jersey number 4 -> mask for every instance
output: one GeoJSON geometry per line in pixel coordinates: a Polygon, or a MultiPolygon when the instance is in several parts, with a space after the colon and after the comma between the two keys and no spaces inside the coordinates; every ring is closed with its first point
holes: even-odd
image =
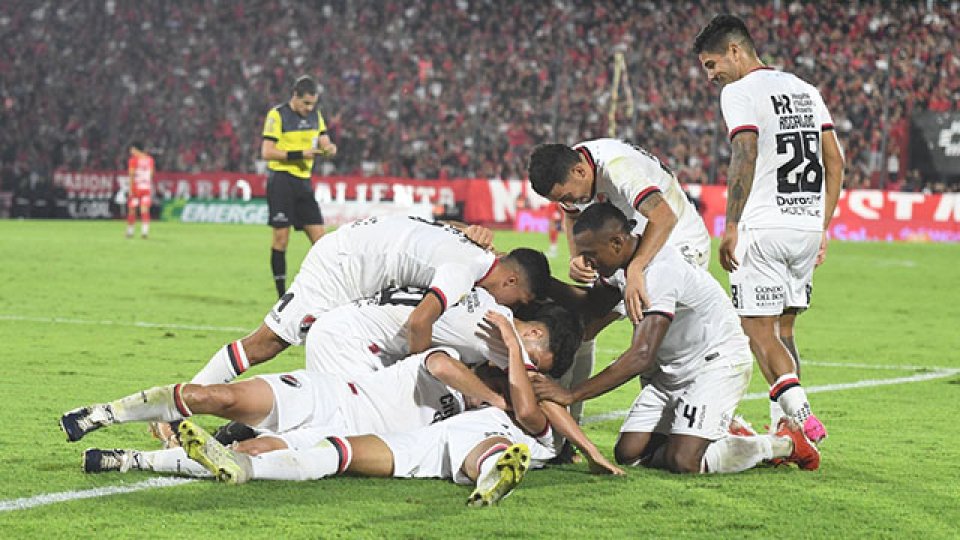
{"type": "Polygon", "coordinates": [[[797,131],[777,134],[776,138],[778,155],[791,154],[791,158],[777,169],[778,193],[787,193],[810,192],[815,193],[821,192],[823,183],[823,167],[819,158],[820,138],[820,133],[816,131],[797,131]]]}

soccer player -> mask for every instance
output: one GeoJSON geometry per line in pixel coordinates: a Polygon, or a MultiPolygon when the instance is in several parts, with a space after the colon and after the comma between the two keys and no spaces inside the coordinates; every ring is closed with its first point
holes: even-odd
{"type": "Polygon", "coordinates": [[[460,301],[475,285],[487,290],[499,304],[514,308],[541,296],[549,279],[549,268],[544,254],[522,247],[501,258],[473,243],[463,232],[452,226],[414,218],[397,216],[365,219],[348,224],[321,238],[309,251],[290,289],[266,316],[262,325],[251,334],[220,349],[190,382],[202,384],[228,382],[252,366],[269,360],[292,344],[299,345],[319,314],[393,286],[414,286],[428,288],[429,292],[410,313],[406,321],[408,352],[412,354],[425,350],[431,345],[433,324],[448,307],[460,301]]]}
{"type": "MultiPolygon", "coordinates": [[[[752,362],[747,339],[723,289],[703,268],[688,264],[673,246],[664,246],[645,270],[651,303],[643,319],[635,327],[631,346],[615,362],[593,377],[567,390],[544,378],[536,377],[534,383],[539,397],[565,405],[599,396],[640,375],[644,384],[621,429],[614,453],[618,463],[662,468],[677,472],[704,472],[725,473],[742,471],[768,459],[782,458],[810,471],[819,468],[820,454],[795,422],[783,422],[775,434],[745,437],[729,435],[730,422],[751,378],[752,362]]],[[[601,275],[605,286],[593,288],[582,295],[583,308],[604,311],[618,302],[626,284],[624,274],[641,239],[631,233],[635,226],[615,206],[600,203],[584,210],[573,229],[577,254],[601,275]]]]}
{"type": "Polygon", "coordinates": [[[153,178],[155,170],[154,158],[146,152],[143,143],[135,141],[130,143],[128,164],[129,178],[129,195],[127,199],[127,219],[126,238],[133,238],[137,211],[139,206],[141,223],[141,236],[145,239],[149,237],[150,211],[152,200],[153,178]]]}
{"type": "Polygon", "coordinates": [[[809,438],[818,442],[828,435],[822,423],[813,413],[799,379],[799,359],[793,335],[794,317],[809,306],[813,272],[820,248],[825,247],[826,233],[842,188],[844,160],[829,111],[816,87],[793,75],[764,66],[744,22],[733,15],[718,15],[697,36],[693,46],[710,81],[722,87],[721,106],[731,142],[731,157],[728,172],[726,224],[719,248],[719,264],[730,273],[731,295],[753,351],[770,388],[771,416],[775,423],[781,411],[801,424],[809,438]]]}
{"type": "Polygon", "coordinates": [[[273,230],[271,252],[271,267],[278,296],[284,295],[286,283],[286,264],[285,253],[288,243],[291,224],[296,230],[303,230],[313,245],[324,233],[322,216],[312,190],[311,177],[315,157],[332,157],[337,153],[337,147],[330,139],[321,113],[318,107],[318,85],[310,76],[301,76],[294,84],[290,100],[269,110],[264,123],[261,156],[266,161],[269,172],[267,183],[267,194],[270,226],[273,230]]]}
{"type": "MultiPolygon", "coordinates": [[[[475,507],[496,504],[516,487],[533,459],[545,461],[554,455],[549,423],[538,404],[523,364],[519,338],[504,316],[493,313],[490,320],[499,330],[509,351],[509,367],[504,385],[512,407],[511,415],[495,407],[487,407],[465,413],[414,431],[347,437],[331,437],[323,444],[304,450],[283,450],[267,452],[251,457],[224,447],[188,421],[180,425],[180,433],[189,456],[204,465],[221,480],[239,484],[250,479],[309,480],[340,474],[386,477],[448,478],[463,484],[473,483],[476,487],[467,502],[475,507]]],[[[623,470],[611,465],[593,472],[623,474],[623,470]]]]}
{"type": "MultiPolygon", "coordinates": [[[[580,212],[596,202],[610,202],[637,222],[643,239],[632,260],[624,300],[626,313],[634,323],[642,318],[643,306],[649,304],[643,281],[643,270],[665,243],[676,246],[689,262],[706,267],[709,259],[710,238],[702,219],[686,196],[672,171],[657,158],[642,148],[616,139],[605,138],[583,142],[572,147],[561,144],[547,144],[538,146],[531,155],[528,172],[532,187],[539,194],[559,204],[565,215],[563,225],[570,248],[570,277],[578,283],[593,283],[597,276],[574,251],[571,230],[580,212]]],[[[591,374],[595,361],[595,334],[621,316],[617,313],[605,314],[590,324],[585,343],[580,349],[565,384],[578,384],[591,374]]],[[[575,418],[579,418],[583,407],[578,403],[570,409],[575,418]]]]}
{"type": "Polygon", "coordinates": [[[557,249],[559,234],[562,230],[563,226],[563,214],[558,203],[551,201],[547,208],[548,220],[548,237],[550,245],[548,255],[551,259],[557,255],[557,249]]]}

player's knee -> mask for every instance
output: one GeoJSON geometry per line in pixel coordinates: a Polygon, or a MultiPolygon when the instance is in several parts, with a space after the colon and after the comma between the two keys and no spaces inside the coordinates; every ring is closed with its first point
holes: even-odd
{"type": "Polygon", "coordinates": [[[617,442],[614,448],[614,457],[617,464],[631,466],[635,466],[639,464],[642,459],[645,448],[645,446],[621,437],[617,442]]]}

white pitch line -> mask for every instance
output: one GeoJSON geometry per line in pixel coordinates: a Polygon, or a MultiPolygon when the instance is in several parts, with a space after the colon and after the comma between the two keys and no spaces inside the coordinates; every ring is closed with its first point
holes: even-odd
{"type": "Polygon", "coordinates": [[[0,512],[27,509],[62,502],[134,492],[150,489],[175,486],[196,481],[196,479],[186,478],[159,477],[128,485],[102,487],[85,490],[43,494],[32,497],[0,501],[0,512]]]}
{"type": "Polygon", "coordinates": [[[156,323],[140,321],[127,322],[104,320],[91,320],[51,317],[36,317],[4,314],[0,314],[0,321],[11,321],[38,322],[52,324],[66,324],[112,326],[119,326],[145,328],[162,328],[203,331],[232,332],[248,332],[253,328],[211,326],[205,325],[192,325],[168,323],[156,323]]]}
{"type": "MultiPolygon", "coordinates": [[[[830,367],[860,369],[869,369],[899,371],[915,371],[922,370],[945,371],[956,369],[956,367],[940,366],[905,365],[887,364],[873,364],[849,362],[826,362],[802,359],[801,366],[808,366],[830,367]]],[[[598,349],[597,353],[613,355],[617,356],[623,352],[622,350],[608,349],[598,349]]]]}
{"type": "MultiPolygon", "coordinates": [[[[960,369],[946,369],[941,371],[918,374],[910,376],[887,379],[869,379],[847,383],[841,383],[807,387],[803,387],[807,394],[839,391],[844,390],[927,381],[949,377],[960,373],[960,369]]],[[[620,410],[584,417],[582,423],[586,425],[603,421],[624,418],[629,411],[620,410]]],[[[768,399],[768,392],[747,393],[741,401],[748,401],[764,399],[768,399]]]]}

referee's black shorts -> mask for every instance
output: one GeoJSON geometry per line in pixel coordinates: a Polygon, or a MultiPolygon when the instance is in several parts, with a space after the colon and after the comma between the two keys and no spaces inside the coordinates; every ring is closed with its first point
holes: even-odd
{"type": "Polygon", "coordinates": [[[292,226],[297,230],[302,230],[305,225],[322,225],[323,221],[320,210],[311,188],[311,182],[282,171],[270,171],[267,182],[267,196],[269,215],[268,224],[274,228],[284,228],[292,226]]]}

